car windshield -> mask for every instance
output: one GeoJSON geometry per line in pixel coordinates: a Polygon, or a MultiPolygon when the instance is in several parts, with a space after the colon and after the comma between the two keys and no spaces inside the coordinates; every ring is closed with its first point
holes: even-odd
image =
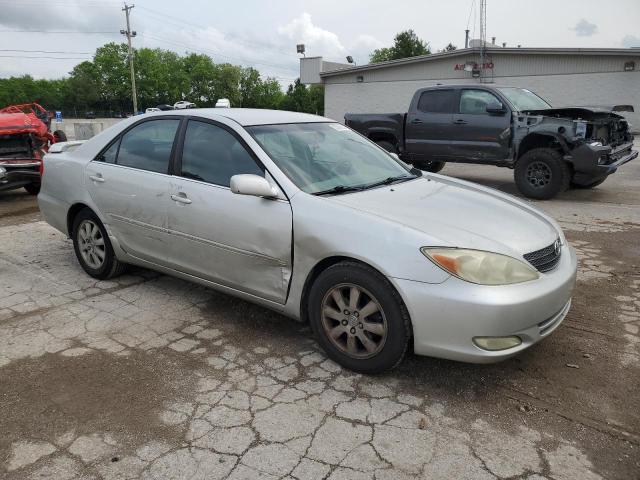
{"type": "Polygon", "coordinates": [[[416,177],[410,169],[368,140],[339,123],[298,123],[247,127],[247,131],[251,134],[281,170],[303,191],[313,194],[324,194],[343,193],[406,180],[416,177]]]}
{"type": "Polygon", "coordinates": [[[551,108],[551,105],[534,93],[526,89],[511,87],[504,88],[498,88],[498,89],[518,111],[538,110],[551,108]]]}

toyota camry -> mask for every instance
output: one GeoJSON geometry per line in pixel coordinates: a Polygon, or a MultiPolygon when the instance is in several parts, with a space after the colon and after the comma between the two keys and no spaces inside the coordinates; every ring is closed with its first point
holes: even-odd
{"type": "Polygon", "coordinates": [[[269,308],[309,324],[329,357],[355,372],[374,373],[396,366],[410,347],[417,354],[477,363],[493,362],[511,357],[551,334],[568,314],[576,272],[576,257],[557,223],[539,210],[511,196],[475,184],[413,169],[354,131],[327,118],[292,112],[243,109],[193,109],[150,113],[122,121],[88,141],[55,144],[45,159],[39,205],[47,222],[71,237],[78,261],[87,274],[101,280],[121,274],[129,263],[193,281],[269,308]]]}

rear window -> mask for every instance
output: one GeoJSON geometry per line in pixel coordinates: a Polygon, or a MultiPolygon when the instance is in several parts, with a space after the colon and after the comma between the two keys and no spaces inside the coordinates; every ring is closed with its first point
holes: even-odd
{"type": "Polygon", "coordinates": [[[430,90],[422,92],[418,102],[418,110],[422,112],[433,113],[452,113],[453,109],[455,93],[454,90],[430,90]]]}

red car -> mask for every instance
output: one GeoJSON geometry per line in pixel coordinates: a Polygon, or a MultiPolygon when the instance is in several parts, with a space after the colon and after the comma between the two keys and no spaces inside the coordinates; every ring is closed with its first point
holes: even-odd
{"type": "Polygon", "coordinates": [[[66,134],[60,130],[51,133],[50,128],[52,114],[35,102],[30,104],[13,105],[0,109],[0,191],[15,189],[23,187],[31,194],[39,194],[41,177],[43,167],[42,158],[52,144],[62,141],[66,141],[66,134]]]}

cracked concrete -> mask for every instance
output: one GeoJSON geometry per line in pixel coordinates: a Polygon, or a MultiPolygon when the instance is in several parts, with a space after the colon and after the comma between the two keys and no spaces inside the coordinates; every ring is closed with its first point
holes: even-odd
{"type": "Polygon", "coordinates": [[[0,375],[0,477],[10,479],[341,479],[400,480],[414,478],[492,479],[496,478],[561,479],[635,478],[640,472],[639,362],[640,354],[640,280],[637,267],[638,224],[617,220],[586,228],[588,215],[573,219],[568,210],[561,210],[568,239],[578,249],[580,272],[574,306],[564,325],[549,339],[513,360],[490,366],[475,366],[411,356],[395,371],[374,378],[351,373],[326,358],[305,326],[249,304],[180,280],[137,269],[110,282],[98,282],[85,275],[74,260],[71,243],[41,221],[0,223],[0,375]]]}

